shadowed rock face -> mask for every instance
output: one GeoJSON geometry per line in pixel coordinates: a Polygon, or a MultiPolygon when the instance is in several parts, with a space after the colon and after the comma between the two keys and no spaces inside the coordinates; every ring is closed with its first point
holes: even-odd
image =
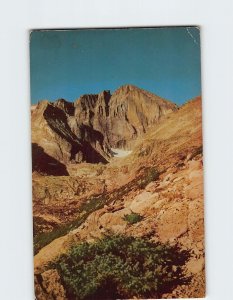
{"type": "MultiPolygon", "coordinates": [[[[44,149],[45,153],[64,164],[71,162],[78,163],[84,161],[91,163],[107,162],[105,153],[103,149],[103,138],[100,133],[99,135],[92,133],[91,135],[86,129],[87,133],[84,139],[74,133],[68,123],[69,114],[67,112],[67,108],[62,107],[65,102],[57,102],[53,104],[46,101],[42,101],[37,105],[32,114],[32,143],[36,143],[44,149]]],[[[68,106],[68,112],[71,112],[71,106],[68,106]]]]}
{"type": "Polygon", "coordinates": [[[136,139],[146,132],[150,127],[161,119],[165,115],[177,109],[176,105],[144,90],[131,85],[125,85],[116,90],[111,97],[110,91],[104,91],[98,94],[83,95],[72,104],[61,98],[53,103],[46,101],[40,102],[37,106],[33,106],[32,113],[32,142],[37,144],[43,148],[45,153],[64,164],[85,162],[94,163],[107,163],[112,156],[111,148],[131,149],[136,139]]]}
{"type": "Polygon", "coordinates": [[[66,113],[69,115],[73,115],[74,113],[74,107],[73,103],[71,103],[67,101],[64,99],[58,99],[58,100],[54,102],[54,106],[55,106],[61,109],[66,113]]]}
{"type": "Polygon", "coordinates": [[[43,148],[34,143],[32,145],[32,169],[33,173],[35,171],[41,174],[46,175],[63,176],[67,176],[69,175],[67,171],[66,166],[55,159],[44,152],[43,148]]]}
{"type": "Polygon", "coordinates": [[[110,150],[110,146],[108,142],[108,134],[109,130],[108,125],[109,107],[109,103],[111,96],[110,91],[103,91],[102,93],[94,95],[84,95],[79,98],[74,104],[75,110],[74,116],[69,118],[69,123],[71,127],[73,132],[79,137],[83,138],[83,130],[91,132],[92,130],[92,139],[87,138],[90,143],[93,139],[93,138],[97,136],[101,136],[102,141],[101,142],[107,155],[111,157],[110,150]]]}

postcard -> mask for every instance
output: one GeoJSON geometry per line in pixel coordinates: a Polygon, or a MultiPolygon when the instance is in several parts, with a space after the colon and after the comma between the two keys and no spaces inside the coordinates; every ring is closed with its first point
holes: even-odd
{"type": "Polygon", "coordinates": [[[204,210],[203,187],[203,154],[200,43],[200,28],[192,26],[173,27],[84,29],[66,30],[33,30],[30,34],[31,130],[32,154],[32,187],[35,296],[38,300],[135,299],[203,298],[205,294],[204,210]]]}

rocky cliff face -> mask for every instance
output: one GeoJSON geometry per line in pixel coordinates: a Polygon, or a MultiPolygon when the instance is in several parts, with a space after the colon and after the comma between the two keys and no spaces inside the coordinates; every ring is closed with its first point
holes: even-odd
{"type": "Polygon", "coordinates": [[[69,125],[69,117],[71,117],[74,112],[74,105],[63,100],[60,100],[54,103],[50,103],[47,101],[43,101],[39,103],[32,113],[32,143],[36,144],[43,149],[44,152],[51,157],[64,164],[70,163],[78,163],[84,161],[92,163],[99,163],[97,162],[107,163],[106,154],[101,147],[103,144],[103,140],[101,136],[95,135],[92,132],[92,140],[91,144],[86,138],[82,139],[74,133],[69,125]],[[99,148],[98,145],[102,145],[99,148]]]}
{"type": "Polygon", "coordinates": [[[156,123],[165,115],[177,109],[175,104],[165,100],[158,96],[146,91],[131,85],[125,85],[116,90],[113,94],[110,100],[109,106],[108,129],[108,140],[113,148],[124,148],[131,149],[136,139],[144,134],[148,130],[151,125],[156,123]]]}
{"type": "Polygon", "coordinates": [[[146,132],[149,128],[167,114],[177,109],[176,105],[144,90],[131,85],[125,85],[116,90],[111,97],[110,91],[104,91],[99,94],[81,96],[76,102],[70,103],[63,99],[59,99],[53,103],[44,100],[37,105],[32,107],[32,142],[41,147],[45,153],[64,164],[85,162],[96,163],[100,162],[105,163],[110,159],[112,155],[111,148],[126,148],[131,149],[136,139],[146,132]]]}
{"type": "Polygon", "coordinates": [[[102,133],[105,142],[113,148],[124,148],[131,149],[136,139],[146,132],[151,125],[156,123],[165,115],[177,109],[177,105],[151,93],[132,85],[125,85],[117,89],[111,96],[110,91],[105,91],[97,95],[85,95],[81,97],[75,103],[75,113],[71,122],[73,130],[76,134],[80,134],[80,127],[84,125],[92,128],[96,131],[102,133]]]}

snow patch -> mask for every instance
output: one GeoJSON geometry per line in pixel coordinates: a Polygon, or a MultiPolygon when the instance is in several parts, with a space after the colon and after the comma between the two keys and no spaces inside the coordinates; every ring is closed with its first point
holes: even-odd
{"type": "Polygon", "coordinates": [[[130,150],[126,150],[115,148],[111,148],[113,156],[116,157],[124,157],[130,154],[131,154],[132,151],[130,150]]]}

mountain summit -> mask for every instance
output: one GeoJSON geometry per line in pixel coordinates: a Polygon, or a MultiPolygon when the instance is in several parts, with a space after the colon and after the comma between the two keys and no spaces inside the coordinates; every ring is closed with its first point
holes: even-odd
{"type": "Polygon", "coordinates": [[[177,109],[177,105],[156,95],[132,85],[125,85],[122,86],[114,92],[110,100],[109,107],[109,114],[108,123],[109,125],[108,140],[111,145],[116,148],[125,148],[130,149],[133,145],[135,140],[140,136],[146,132],[149,127],[157,122],[165,115],[177,109]]]}
{"type": "Polygon", "coordinates": [[[111,95],[110,91],[104,91],[98,94],[89,94],[83,95],[73,103],[60,99],[54,102],[45,101],[39,102],[37,106],[33,106],[32,115],[32,142],[39,146],[32,149],[41,147],[44,152],[50,156],[63,164],[84,162],[97,163],[101,162],[104,163],[108,162],[112,155],[111,148],[131,149],[134,145],[135,141],[145,133],[151,125],[155,124],[165,115],[177,109],[177,105],[156,95],[132,85],[124,85],[119,88],[111,95]]]}

